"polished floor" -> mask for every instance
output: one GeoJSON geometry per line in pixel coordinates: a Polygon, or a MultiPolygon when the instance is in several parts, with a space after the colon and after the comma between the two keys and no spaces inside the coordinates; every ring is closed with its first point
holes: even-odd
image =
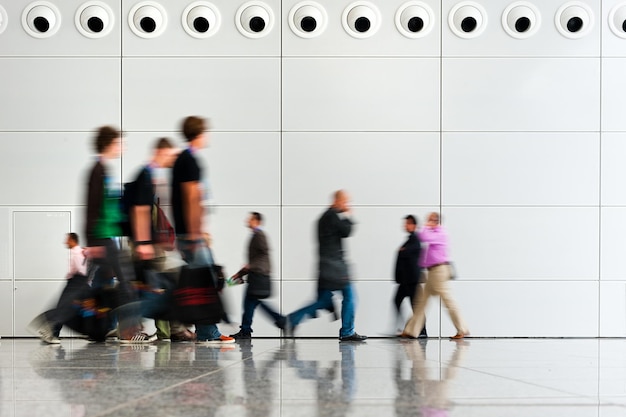
{"type": "Polygon", "coordinates": [[[0,339],[0,417],[70,416],[285,416],[434,417],[453,416],[528,416],[609,417],[626,416],[626,339],[468,339],[459,342],[442,339],[403,341],[390,338],[341,343],[332,339],[258,339],[229,346],[211,347],[180,343],[159,343],[148,346],[122,346],[116,343],[92,344],[80,339],[64,339],[60,346],[43,345],[36,339],[0,339]]]}

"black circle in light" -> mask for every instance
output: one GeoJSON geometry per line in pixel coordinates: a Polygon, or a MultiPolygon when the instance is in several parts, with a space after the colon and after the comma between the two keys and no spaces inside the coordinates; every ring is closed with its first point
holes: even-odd
{"type": "Polygon", "coordinates": [[[251,19],[249,24],[250,28],[252,31],[257,33],[263,31],[266,25],[265,20],[260,17],[256,16],[251,19]]]}
{"type": "Polygon", "coordinates": [[[421,31],[422,30],[424,26],[424,22],[422,18],[418,17],[413,17],[409,20],[408,25],[408,30],[411,32],[416,33],[421,31]]]}
{"type": "Polygon", "coordinates": [[[567,25],[567,30],[572,33],[575,33],[580,31],[583,27],[583,20],[579,17],[573,17],[568,20],[567,25]]]}
{"type": "Polygon", "coordinates": [[[522,17],[518,19],[517,19],[515,23],[515,30],[520,33],[523,33],[530,29],[531,23],[530,19],[526,17],[522,17]]]}
{"type": "Polygon", "coordinates": [[[88,19],[87,23],[88,29],[95,33],[100,33],[104,28],[104,23],[101,18],[96,17],[92,17],[88,19]]]}
{"type": "Polygon", "coordinates": [[[194,29],[198,32],[201,33],[205,33],[209,30],[210,26],[209,20],[203,17],[199,17],[195,19],[194,18],[193,25],[194,29]]]}
{"type": "Polygon", "coordinates": [[[626,21],[625,19],[622,23],[622,27],[621,25],[623,31],[626,32],[626,21]]]}
{"type": "Polygon", "coordinates": [[[39,16],[34,19],[33,23],[35,27],[35,29],[42,33],[43,33],[47,32],[50,28],[50,24],[48,20],[46,18],[39,16]]]}
{"type": "Polygon", "coordinates": [[[371,27],[371,23],[369,19],[365,17],[360,17],[356,19],[355,24],[355,30],[361,33],[367,32],[370,28],[371,27]]]}
{"type": "Polygon", "coordinates": [[[316,29],[317,25],[317,23],[316,19],[310,16],[305,16],[301,21],[300,25],[301,29],[305,32],[312,32],[316,29]]]}
{"type": "Polygon", "coordinates": [[[154,19],[149,17],[143,17],[140,22],[140,26],[143,31],[147,33],[151,33],[155,31],[156,29],[156,23],[154,19]]]}
{"type": "Polygon", "coordinates": [[[476,29],[477,25],[477,22],[475,18],[471,17],[467,17],[462,20],[461,24],[461,28],[464,32],[468,33],[471,32],[476,29]]]}

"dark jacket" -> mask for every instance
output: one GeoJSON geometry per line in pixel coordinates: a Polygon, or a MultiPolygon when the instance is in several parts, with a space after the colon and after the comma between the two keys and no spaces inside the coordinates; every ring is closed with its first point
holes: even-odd
{"type": "Polygon", "coordinates": [[[102,210],[104,202],[105,184],[105,167],[99,160],[91,170],[88,180],[87,188],[86,221],[85,233],[86,239],[86,246],[102,246],[102,236],[98,236],[97,229],[98,222],[102,215],[102,210]]]}
{"type": "Polygon", "coordinates": [[[421,243],[417,234],[418,233],[410,233],[406,242],[403,244],[398,252],[397,260],[395,270],[395,281],[401,285],[412,284],[416,284],[419,282],[421,269],[419,266],[419,259],[421,251],[421,243]]]}
{"type": "Polygon", "coordinates": [[[349,282],[349,270],[344,258],[344,252],[341,239],[349,237],[352,229],[352,221],[347,218],[341,218],[336,210],[331,207],[322,215],[318,222],[319,264],[319,288],[324,289],[336,290],[344,288],[349,282]]]}
{"type": "Polygon", "coordinates": [[[249,244],[248,253],[248,268],[250,272],[257,273],[263,275],[270,275],[271,267],[270,269],[269,247],[265,233],[260,229],[255,229],[249,244]]]}

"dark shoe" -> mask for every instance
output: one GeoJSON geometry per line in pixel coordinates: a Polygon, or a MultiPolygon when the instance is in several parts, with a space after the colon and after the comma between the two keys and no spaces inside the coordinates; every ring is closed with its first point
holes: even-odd
{"type": "Polygon", "coordinates": [[[196,340],[196,335],[188,330],[183,330],[183,331],[176,333],[172,333],[171,336],[171,341],[174,342],[195,342],[196,340]]]}
{"type": "Polygon", "coordinates": [[[243,331],[245,330],[241,330],[237,333],[229,336],[237,340],[251,339],[251,332],[243,331]]]}
{"type": "Polygon", "coordinates": [[[286,316],[281,316],[280,318],[275,321],[275,324],[279,329],[284,330],[286,326],[287,320],[286,316]]]}
{"type": "Polygon", "coordinates": [[[355,332],[351,335],[342,337],[340,337],[340,341],[363,341],[368,338],[366,337],[368,336],[360,335],[355,332]]]}
{"type": "Polygon", "coordinates": [[[428,336],[425,328],[423,329],[422,330],[418,336],[418,338],[428,338],[428,336]]]}

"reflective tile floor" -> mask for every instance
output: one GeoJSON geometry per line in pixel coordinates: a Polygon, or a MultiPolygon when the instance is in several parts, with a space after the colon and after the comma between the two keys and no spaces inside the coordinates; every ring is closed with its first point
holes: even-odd
{"type": "Polygon", "coordinates": [[[225,347],[209,347],[186,344],[161,343],[149,346],[121,346],[115,343],[90,344],[80,339],[64,339],[59,347],[43,345],[37,339],[1,339],[0,344],[0,416],[60,416],[69,417],[92,416],[283,416],[287,417],[310,416],[413,416],[436,417],[450,416],[513,417],[519,416],[626,417],[626,339],[468,339],[459,343],[448,340],[404,341],[393,339],[371,339],[364,343],[341,343],[333,339],[258,339],[225,347]]]}

